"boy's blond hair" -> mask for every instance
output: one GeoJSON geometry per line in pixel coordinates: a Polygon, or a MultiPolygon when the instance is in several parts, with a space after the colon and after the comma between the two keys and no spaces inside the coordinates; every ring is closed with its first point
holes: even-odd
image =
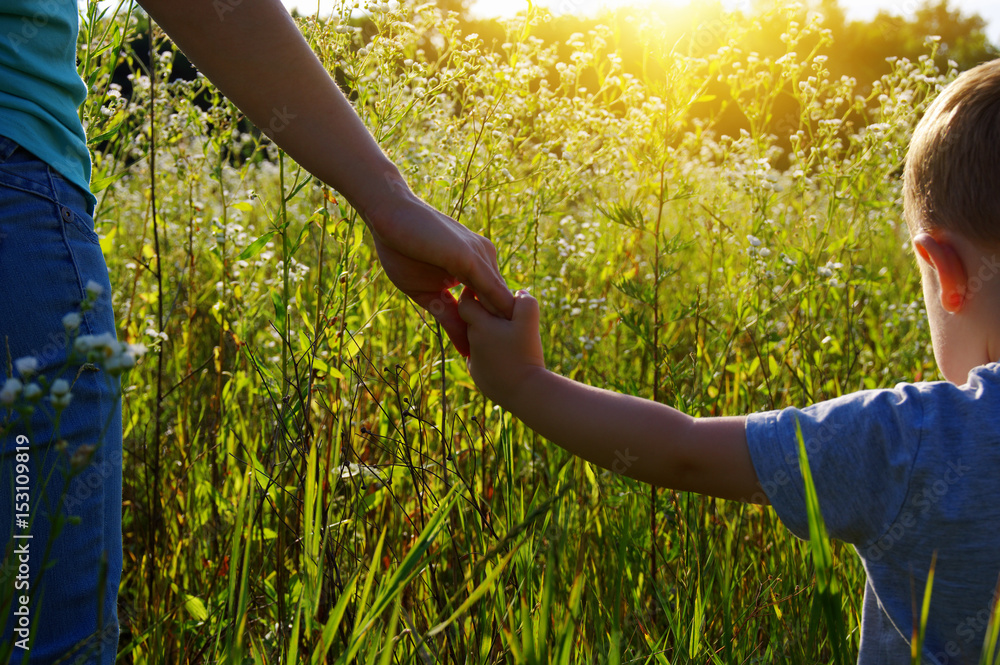
{"type": "Polygon", "coordinates": [[[916,127],[907,153],[904,176],[904,214],[911,234],[938,229],[955,232],[973,241],[1000,246],[1000,58],[980,65],[963,73],[947,87],[931,105],[916,127]]]}

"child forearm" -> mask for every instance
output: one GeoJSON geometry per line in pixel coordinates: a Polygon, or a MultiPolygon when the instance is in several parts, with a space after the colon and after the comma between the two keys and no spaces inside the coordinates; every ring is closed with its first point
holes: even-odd
{"type": "Polygon", "coordinates": [[[659,403],[587,386],[546,370],[539,333],[539,310],[537,301],[524,291],[516,293],[513,315],[509,321],[490,315],[467,290],[459,305],[459,312],[468,325],[472,351],[469,366],[474,379],[485,395],[515,415],[529,427],[570,452],[610,470],[656,485],[753,502],[765,502],[747,447],[744,418],[694,418],[659,403]]]}
{"type": "Polygon", "coordinates": [[[746,501],[761,502],[765,500],[758,483],[746,445],[743,418],[694,418],[660,403],[587,386],[538,367],[522,380],[518,390],[495,397],[497,401],[530,428],[570,452],[607,469],[656,485],[746,501]]]}

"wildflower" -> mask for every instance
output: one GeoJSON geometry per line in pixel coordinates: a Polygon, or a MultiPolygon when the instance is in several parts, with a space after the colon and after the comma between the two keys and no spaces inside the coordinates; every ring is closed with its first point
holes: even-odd
{"type": "Polygon", "coordinates": [[[77,352],[88,354],[88,358],[92,361],[104,358],[109,358],[115,354],[117,350],[117,341],[112,333],[104,333],[100,335],[85,335],[78,337],[74,343],[74,348],[77,352]]]}
{"type": "Polygon", "coordinates": [[[22,391],[22,384],[17,378],[8,378],[4,384],[2,389],[0,389],[0,403],[10,406],[22,391]]]}
{"type": "Polygon", "coordinates": [[[25,386],[23,394],[25,399],[36,403],[42,395],[42,387],[36,383],[30,383],[25,386]]]}
{"type": "Polygon", "coordinates": [[[52,397],[62,397],[68,394],[70,390],[70,385],[68,381],[64,379],[56,379],[53,383],[50,389],[50,393],[52,397]]]}
{"type": "Polygon", "coordinates": [[[759,247],[762,245],[762,241],[758,238],[752,235],[747,235],[747,238],[752,247],[759,247]]]}
{"type": "Polygon", "coordinates": [[[65,315],[62,319],[62,324],[68,333],[78,329],[81,322],[81,317],[77,312],[72,312],[65,315]]]}
{"type": "Polygon", "coordinates": [[[70,460],[71,466],[74,470],[82,468],[89,464],[92,455],[96,448],[91,444],[81,444],[74,453],[70,460]]]}
{"type": "Polygon", "coordinates": [[[22,378],[27,378],[33,375],[37,372],[39,364],[37,359],[32,356],[25,356],[14,361],[14,367],[22,378]]]}
{"type": "Polygon", "coordinates": [[[770,256],[771,252],[770,248],[765,247],[761,247],[758,252],[758,254],[762,257],[766,258],[766,257],[770,256]]]}
{"type": "Polygon", "coordinates": [[[72,393],[68,392],[62,395],[51,395],[50,398],[51,403],[54,409],[58,412],[67,407],[71,401],[73,396],[72,393]]]}
{"type": "Polygon", "coordinates": [[[823,277],[833,277],[833,272],[828,266],[822,266],[817,269],[818,274],[823,277]]]}
{"type": "Polygon", "coordinates": [[[103,293],[103,289],[102,285],[93,280],[88,280],[86,287],[85,286],[89,299],[95,300],[103,293]]]}
{"type": "Polygon", "coordinates": [[[65,379],[57,379],[52,382],[52,386],[49,390],[49,399],[52,403],[52,407],[58,412],[66,408],[73,398],[73,394],[69,390],[69,382],[65,379]]]}

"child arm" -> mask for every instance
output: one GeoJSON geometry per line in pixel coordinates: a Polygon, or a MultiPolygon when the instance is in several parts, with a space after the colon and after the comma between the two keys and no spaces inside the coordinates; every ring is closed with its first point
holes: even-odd
{"type": "Polygon", "coordinates": [[[513,318],[509,321],[489,314],[467,290],[459,303],[459,313],[469,326],[470,353],[469,366],[472,376],[484,394],[520,419],[528,427],[570,452],[603,467],[658,486],[759,503],[768,501],[758,482],[746,442],[744,418],[694,418],[662,404],[581,384],[545,369],[538,329],[538,303],[526,293],[516,294],[513,318]]]}

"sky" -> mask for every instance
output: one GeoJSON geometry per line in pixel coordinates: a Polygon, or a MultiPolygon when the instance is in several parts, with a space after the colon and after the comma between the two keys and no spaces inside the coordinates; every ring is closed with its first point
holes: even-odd
{"type": "MultiPolygon", "coordinates": [[[[901,16],[911,13],[920,5],[921,0],[840,0],[839,4],[845,10],[848,19],[872,19],[881,8],[901,16]]],[[[1000,44],[1000,3],[996,0],[950,0],[950,5],[961,10],[965,14],[977,13],[988,21],[987,34],[993,44],[1000,44]]],[[[548,7],[553,13],[573,12],[590,13],[597,11],[601,6],[618,6],[624,4],[636,4],[636,0],[535,0],[536,5],[548,7]]],[[[472,7],[473,13],[482,16],[513,15],[528,6],[527,0],[475,0],[472,7]]],[[[283,0],[288,7],[297,6],[302,13],[314,13],[317,7],[317,0],[283,0]]],[[[728,4],[734,7],[749,6],[749,0],[723,0],[724,4],[728,4]]],[[[335,4],[335,0],[318,0],[319,6],[327,11],[335,4]]],[[[686,0],[651,0],[660,3],[686,5],[686,0]]],[[[637,0],[642,4],[650,0],[637,0]]]]}
{"type": "MultiPolygon", "coordinates": [[[[915,10],[921,4],[920,0],[840,0],[839,4],[844,9],[848,19],[872,19],[881,8],[904,17],[915,10]]],[[[950,0],[950,5],[961,10],[965,14],[976,13],[988,21],[987,33],[994,44],[1000,43],[1000,3],[995,0],[950,0]]],[[[624,4],[635,3],[635,0],[534,0],[537,5],[549,7],[552,12],[571,11],[594,12],[602,6],[615,6],[624,4]]],[[[527,0],[476,0],[473,10],[483,16],[512,15],[518,11],[527,8],[527,0]]],[[[724,4],[736,7],[750,6],[748,0],[723,0],[724,4]]],[[[684,0],[674,1],[662,0],[656,4],[688,4],[684,0]]]]}

